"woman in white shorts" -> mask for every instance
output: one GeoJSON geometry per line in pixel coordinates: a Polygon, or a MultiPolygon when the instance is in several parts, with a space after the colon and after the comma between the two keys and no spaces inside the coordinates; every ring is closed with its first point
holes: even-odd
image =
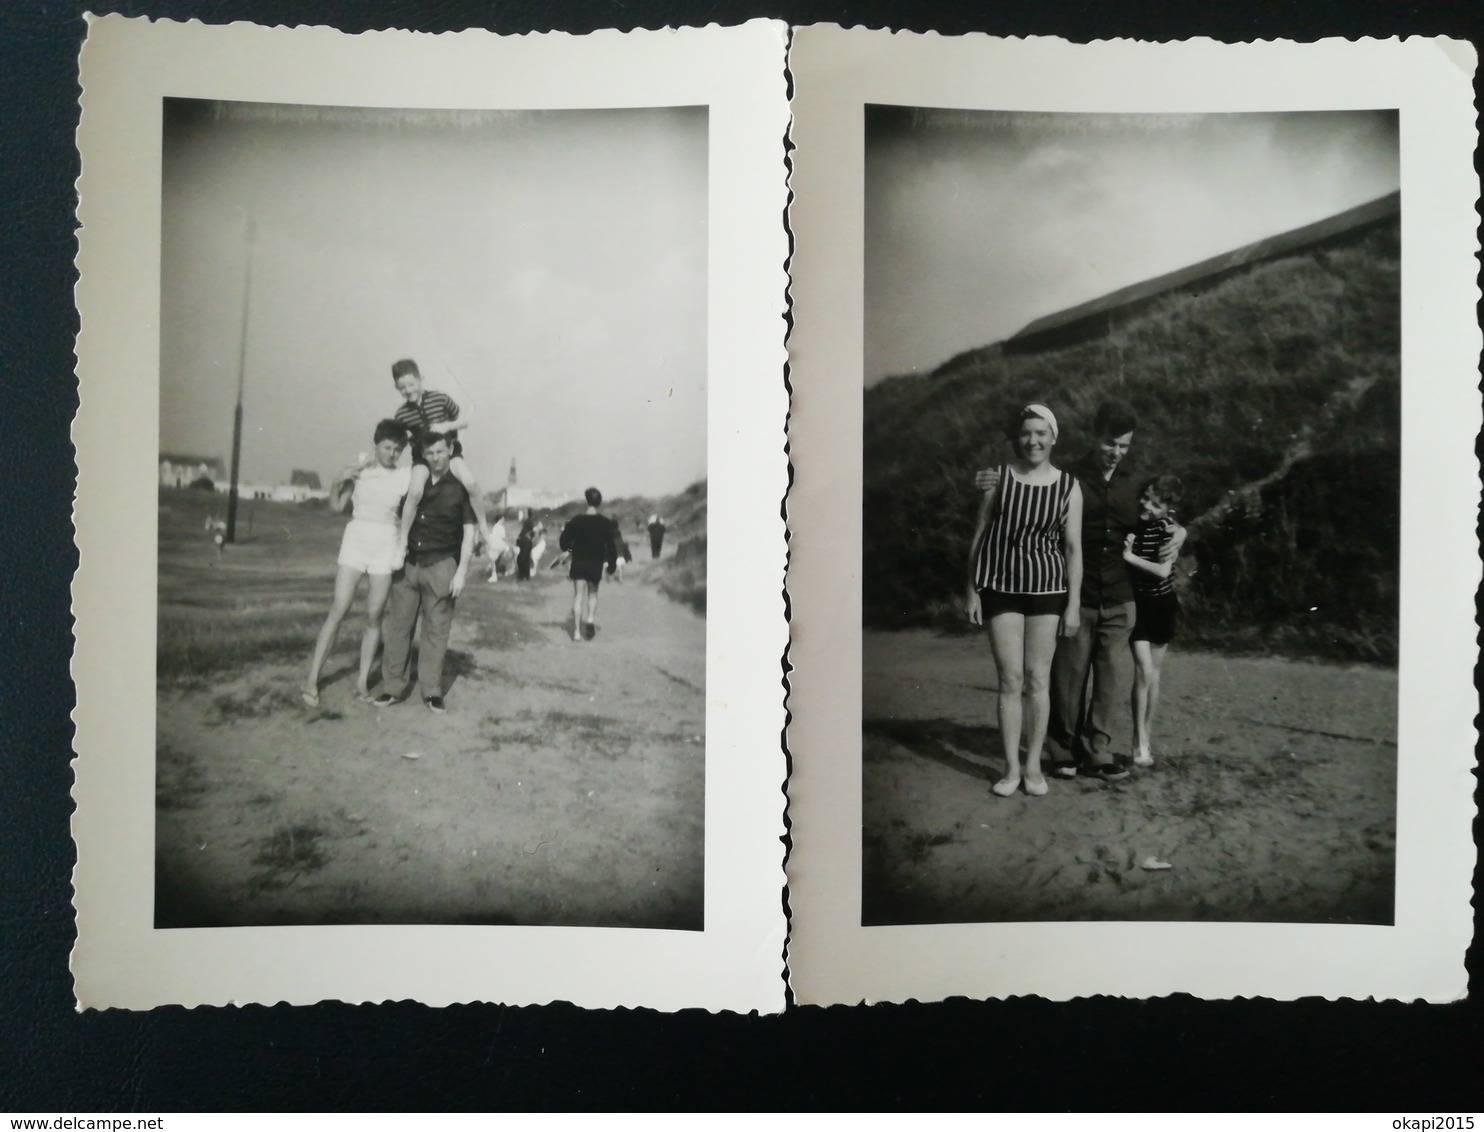
{"type": "Polygon", "coordinates": [[[324,660],[334,644],[341,623],[352,603],[362,575],[368,576],[367,623],[362,640],[356,697],[369,702],[369,675],[381,637],[381,619],[390,590],[392,574],[401,564],[396,559],[398,524],[401,506],[410,484],[411,467],[396,464],[408,439],[405,428],[393,420],[382,420],[374,430],[374,457],[360,465],[345,470],[332,488],[331,503],[338,510],[349,493],[353,512],[342,539],[332,605],[319,633],[302,697],[306,706],[319,707],[319,679],[324,660]]]}

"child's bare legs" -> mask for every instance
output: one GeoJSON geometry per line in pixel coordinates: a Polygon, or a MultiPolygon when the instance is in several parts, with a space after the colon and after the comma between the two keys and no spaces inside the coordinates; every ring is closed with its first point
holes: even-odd
{"type": "Polygon", "coordinates": [[[1025,792],[1037,796],[1045,794],[1048,788],[1040,765],[1048,725],[1050,671],[1055,651],[1059,616],[1028,616],[1024,620],[1024,684],[1026,696],[1025,723],[1027,746],[1024,769],[1025,792]]]}
{"type": "Polygon", "coordinates": [[[367,600],[367,624],[362,637],[359,674],[357,684],[357,694],[364,699],[369,697],[369,677],[381,639],[381,621],[391,586],[391,575],[368,574],[369,584],[367,600]]]}
{"type": "Polygon", "coordinates": [[[1148,767],[1155,765],[1151,748],[1152,724],[1159,698],[1162,664],[1168,645],[1153,645],[1147,640],[1135,640],[1131,642],[1136,665],[1133,690],[1133,719],[1137,750],[1133,761],[1135,766],[1148,767]]]}
{"type": "Polygon", "coordinates": [[[303,699],[308,706],[317,706],[319,678],[324,661],[336,638],[341,624],[353,601],[361,571],[349,566],[338,565],[331,607],[318,635],[303,693],[303,699]]]}
{"type": "Polygon", "coordinates": [[[405,559],[410,528],[414,521],[418,507],[430,475],[428,467],[424,464],[413,464],[411,471],[411,475],[408,491],[404,501],[398,531],[397,548],[393,563],[394,571],[401,568],[405,559]]]}
{"type": "Polygon", "coordinates": [[[990,636],[998,683],[997,718],[1007,770],[1005,775],[991,786],[994,794],[1004,797],[1013,794],[1021,784],[1020,742],[1022,729],[1022,702],[1026,619],[1019,613],[1004,612],[994,615],[990,621],[990,636]]]}
{"type": "Polygon", "coordinates": [[[469,496],[476,517],[480,539],[487,548],[492,545],[492,536],[490,527],[484,512],[481,490],[472,471],[462,456],[455,456],[450,459],[449,470],[465,489],[469,496]]]}

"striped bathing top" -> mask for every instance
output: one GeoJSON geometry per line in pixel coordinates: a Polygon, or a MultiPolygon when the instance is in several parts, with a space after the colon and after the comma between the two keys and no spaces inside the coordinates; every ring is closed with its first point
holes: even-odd
{"type": "MultiPolygon", "coordinates": [[[[1159,553],[1172,539],[1172,519],[1142,521],[1137,529],[1133,551],[1136,556],[1149,561],[1157,561],[1159,553]]],[[[1162,578],[1150,572],[1131,566],[1129,571],[1136,593],[1146,596],[1157,596],[1172,592],[1174,587],[1173,574],[1162,578]]]]}
{"type": "Polygon", "coordinates": [[[1054,594],[1068,591],[1062,536],[1075,477],[1058,469],[1057,478],[1046,485],[1027,484],[1017,477],[1009,465],[1002,465],[1000,469],[998,509],[976,554],[974,578],[976,589],[1015,594],[1054,594]]]}

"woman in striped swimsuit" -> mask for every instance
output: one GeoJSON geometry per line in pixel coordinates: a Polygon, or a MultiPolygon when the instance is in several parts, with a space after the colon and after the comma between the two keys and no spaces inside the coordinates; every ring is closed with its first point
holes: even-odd
{"type": "Polygon", "coordinates": [[[991,788],[997,796],[1010,796],[1024,783],[1026,793],[1038,796],[1048,792],[1040,763],[1049,713],[1049,675],[1058,632],[1071,637],[1078,629],[1082,577],[1081,530],[1082,495],[1075,478],[1049,462],[1059,432],[1054,414],[1043,404],[1029,404],[1014,415],[1007,430],[1016,457],[999,470],[998,481],[982,498],[969,561],[968,612],[972,624],[988,623],[998,682],[997,716],[1007,771],[991,788]],[[1022,730],[1027,740],[1023,775],[1020,753],[1022,730]],[[1022,695],[1029,705],[1023,712],[1022,695]]]}

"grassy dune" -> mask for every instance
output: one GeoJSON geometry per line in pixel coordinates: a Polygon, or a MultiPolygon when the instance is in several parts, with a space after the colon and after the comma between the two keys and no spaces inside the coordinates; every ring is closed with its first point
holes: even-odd
{"type": "Polygon", "coordinates": [[[1167,296],[1101,340],[1039,354],[1010,356],[991,346],[953,358],[930,376],[889,378],[865,393],[864,602],[866,624],[879,627],[962,623],[957,610],[975,507],[972,470],[1007,457],[999,426],[1007,410],[1028,400],[1044,400],[1057,410],[1063,425],[1059,452],[1069,458],[1091,443],[1085,429],[1101,399],[1121,396],[1140,413],[1133,463],[1141,473],[1172,472],[1184,478],[1189,496],[1180,518],[1192,527],[1199,567],[1186,594],[1185,642],[1390,663],[1396,658],[1399,489],[1399,228],[1393,223],[1327,247],[1264,263],[1203,293],[1167,296]]]}

